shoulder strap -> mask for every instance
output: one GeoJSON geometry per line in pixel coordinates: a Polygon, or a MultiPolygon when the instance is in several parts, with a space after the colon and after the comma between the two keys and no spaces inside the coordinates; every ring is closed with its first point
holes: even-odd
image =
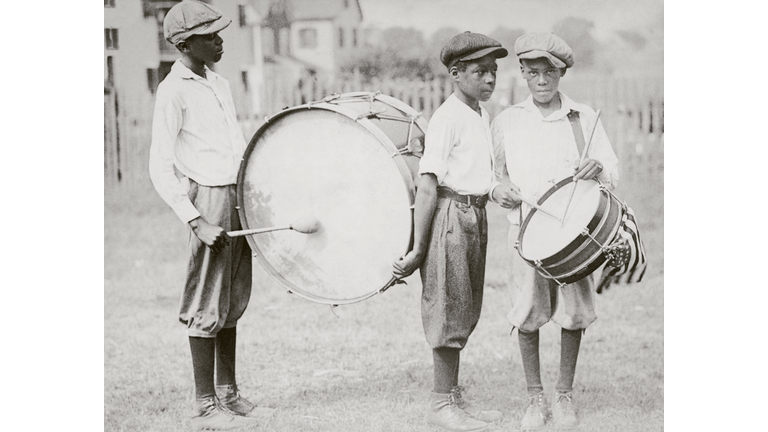
{"type": "Polygon", "coordinates": [[[584,138],[583,133],[580,122],[579,111],[570,110],[568,117],[573,130],[574,137],[576,142],[579,155],[582,156],[582,153],[586,145],[584,138]]]}

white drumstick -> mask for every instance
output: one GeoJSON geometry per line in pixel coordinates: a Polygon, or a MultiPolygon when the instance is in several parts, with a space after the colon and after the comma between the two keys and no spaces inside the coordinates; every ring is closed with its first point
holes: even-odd
{"type": "Polygon", "coordinates": [[[301,217],[292,222],[290,225],[281,227],[274,227],[250,229],[227,232],[227,235],[231,237],[236,237],[263,233],[281,230],[293,230],[301,233],[308,234],[314,233],[318,231],[320,227],[319,221],[313,217],[301,217]]]}
{"type": "MultiPolygon", "coordinates": [[[[580,157],[579,168],[584,161],[590,148],[593,136],[598,124],[598,122],[601,112],[599,108],[596,113],[595,121],[588,140],[584,149],[580,157]]],[[[566,204],[563,216],[561,220],[561,226],[564,225],[565,220],[572,200],[575,193],[577,184],[580,180],[575,180],[573,184],[569,198],[566,204]]]]}
{"type": "Polygon", "coordinates": [[[562,220],[561,219],[545,210],[538,205],[531,201],[524,198],[520,197],[521,201],[522,201],[532,207],[546,215],[547,215],[557,220],[562,222],[562,220]]]}

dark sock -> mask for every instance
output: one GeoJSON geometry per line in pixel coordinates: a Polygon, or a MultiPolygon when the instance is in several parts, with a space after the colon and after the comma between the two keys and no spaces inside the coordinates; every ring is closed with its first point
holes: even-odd
{"type": "Polygon", "coordinates": [[[582,334],[582,330],[571,330],[561,329],[561,344],[560,375],[555,390],[558,392],[568,392],[572,391],[575,372],[582,334]]]}
{"type": "Polygon", "coordinates": [[[236,384],[235,371],[236,345],[236,327],[222,329],[218,332],[216,338],[216,385],[232,385],[236,384]]]}
{"type": "Polygon", "coordinates": [[[518,330],[518,334],[519,344],[523,365],[527,386],[527,394],[532,395],[537,394],[543,390],[540,373],[539,340],[539,331],[538,329],[533,332],[523,332],[518,330]]]}
{"type": "Polygon", "coordinates": [[[454,387],[458,386],[458,380],[460,365],[460,352],[462,351],[458,351],[457,356],[456,367],[454,375],[453,386],[454,387]]]}
{"type": "Polygon", "coordinates": [[[433,350],[434,374],[434,386],[433,390],[435,393],[444,394],[450,393],[455,381],[460,350],[451,348],[438,348],[433,350]]]}
{"type": "Polygon", "coordinates": [[[215,347],[215,338],[189,337],[189,342],[191,351],[195,384],[195,391],[197,399],[215,394],[214,381],[215,347]]]}

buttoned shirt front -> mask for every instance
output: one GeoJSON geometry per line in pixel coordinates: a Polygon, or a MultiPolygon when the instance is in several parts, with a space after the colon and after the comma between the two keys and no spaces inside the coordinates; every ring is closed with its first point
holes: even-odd
{"type": "MultiPolygon", "coordinates": [[[[574,174],[580,162],[580,155],[568,116],[571,110],[579,111],[582,133],[587,143],[595,121],[596,112],[586,105],[575,102],[560,92],[561,108],[545,118],[535,105],[531,96],[524,101],[504,110],[494,120],[492,126],[494,145],[498,147],[495,174],[498,180],[508,176],[510,181],[519,188],[523,197],[536,201],[548,190],[558,182],[574,174]]],[[[618,184],[618,161],[602,124],[598,121],[587,157],[599,161],[603,168],[597,179],[611,189],[618,184]]],[[[510,223],[519,224],[521,206],[517,206],[509,214],[510,223]]],[[[530,208],[524,203],[522,209],[525,215],[530,208]]]]}
{"type": "Polygon", "coordinates": [[[197,75],[178,60],[173,65],[169,74],[158,87],[153,121],[149,168],[151,180],[162,199],[168,204],[182,221],[187,222],[200,215],[187,195],[187,188],[178,175],[187,177],[204,186],[222,186],[235,184],[242,156],[245,150],[246,143],[238,123],[229,85],[224,78],[205,67],[205,78],[197,75]]]}
{"type": "Polygon", "coordinates": [[[488,193],[497,183],[494,178],[494,146],[491,133],[489,115],[482,107],[480,115],[459,99],[456,95],[452,94],[435,112],[430,119],[425,141],[425,149],[419,165],[419,174],[430,173],[435,174],[439,186],[447,187],[462,195],[482,195],[488,193]]]}

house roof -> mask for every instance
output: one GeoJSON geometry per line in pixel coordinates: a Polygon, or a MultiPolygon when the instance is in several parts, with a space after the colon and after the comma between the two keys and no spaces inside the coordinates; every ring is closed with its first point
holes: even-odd
{"type": "Polygon", "coordinates": [[[358,0],[252,0],[260,14],[263,9],[269,12],[262,15],[267,17],[273,22],[291,22],[303,20],[326,20],[335,18],[344,11],[344,3],[348,2],[348,7],[357,9],[359,15],[362,20],[362,12],[358,0]]]}

